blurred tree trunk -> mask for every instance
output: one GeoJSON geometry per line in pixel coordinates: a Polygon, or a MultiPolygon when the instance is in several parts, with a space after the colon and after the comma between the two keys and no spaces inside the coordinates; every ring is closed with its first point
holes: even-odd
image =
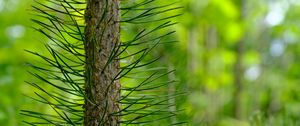
{"type": "Polygon", "coordinates": [[[242,61],[243,55],[243,41],[239,41],[237,47],[237,60],[235,64],[235,83],[234,100],[234,113],[236,118],[239,119],[242,117],[242,95],[243,85],[242,81],[243,75],[242,61]]]}
{"type": "Polygon", "coordinates": [[[116,56],[110,61],[109,56],[113,53],[118,53],[113,49],[120,45],[120,27],[118,22],[119,20],[119,0],[87,0],[87,5],[85,13],[85,21],[86,25],[85,32],[85,40],[84,42],[86,58],[85,73],[86,80],[85,87],[85,92],[84,119],[84,126],[119,126],[120,117],[112,115],[114,113],[120,111],[120,105],[118,101],[120,97],[120,82],[114,78],[119,73],[119,61],[116,56]]]}
{"type": "MultiPolygon", "coordinates": [[[[233,97],[234,97],[234,114],[235,118],[240,119],[242,118],[242,109],[243,111],[242,104],[242,100],[243,84],[243,80],[244,70],[242,60],[243,60],[244,50],[244,43],[245,39],[243,36],[241,40],[237,42],[236,49],[236,62],[234,66],[235,72],[234,70],[235,82],[235,89],[233,97]]],[[[240,5],[240,18],[241,22],[242,22],[245,16],[245,12],[246,0],[242,0],[238,2],[240,5]]]]}
{"type": "MultiPolygon", "coordinates": [[[[198,38],[197,34],[198,32],[196,28],[190,28],[188,32],[188,48],[187,46],[188,50],[187,48],[188,53],[187,51],[188,57],[188,63],[187,61],[188,65],[187,67],[188,69],[188,73],[191,74],[192,77],[194,77],[197,69],[198,58],[197,57],[197,50],[198,50],[197,46],[198,46],[197,44],[198,38]]],[[[193,85],[195,82],[193,80],[189,80],[189,82],[188,83],[193,85]]]]}
{"type": "MultiPolygon", "coordinates": [[[[197,33],[199,32],[196,26],[198,25],[193,26],[195,27],[191,27],[188,29],[187,42],[187,80],[187,86],[188,84],[191,91],[191,92],[195,92],[200,93],[197,89],[198,89],[200,85],[197,85],[197,80],[193,78],[197,78],[196,74],[196,70],[198,69],[200,61],[198,57],[196,57],[200,54],[197,54],[198,48],[198,43],[197,45],[198,37],[197,33]]],[[[193,125],[200,125],[202,120],[197,118],[203,114],[195,110],[195,112],[193,116],[193,125]]],[[[199,107],[197,106],[193,106],[194,108],[199,107]]],[[[201,100],[200,98],[199,100],[201,100]]]]}

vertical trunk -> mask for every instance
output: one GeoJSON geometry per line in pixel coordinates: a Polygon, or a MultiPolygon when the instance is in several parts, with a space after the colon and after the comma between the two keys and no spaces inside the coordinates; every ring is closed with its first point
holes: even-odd
{"type": "MultiPolygon", "coordinates": [[[[242,118],[242,100],[243,84],[242,80],[244,72],[242,64],[242,61],[244,53],[244,38],[243,38],[237,43],[236,52],[237,56],[236,54],[237,59],[234,68],[235,66],[235,83],[234,100],[234,110],[235,118],[240,119],[242,118]]],[[[241,22],[245,16],[245,10],[246,0],[241,0],[243,1],[240,1],[241,14],[240,18],[241,22]]]]}
{"type": "MultiPolygon", "coordinates": [[[[187,65],[188,73],[193,77],[195,76],[195,72],[197,68],[197,38],[198,40],[197,35],[197,29],[195,28],[191,28],[190,30],[189,28],[188,37],[188,44],[187,51],[188,57],[187,61],[188,59],[187,65]]],[[[193,80],[191,79],[189,79],[189,84],[193,85],[195,84],[193,80]]]]}
{"type": "Polygon", "coordinates": [[[117,74],[118,74],[119,62],[115,56],[112,60],[109,59],[110,55],[118,52],[113,49],[120,45],[120,27],[118,22],[119,20],[119,0],[87,0],[87,5],[85,13],[85,21],[86,25],[85,32],[85,42],[84,42],[86,58],[85,73],[85,93],[84,118],[84,126],[119,126],[120,116],[112,115],[120,110],[120,105],[118,101],[120,97],[120,82],[114,79],[117,74]]]}
{"type": "Polygon", "coordinates": [[[242,92],[243,86],[242,81],[243,73],[242,64],[243,48],[243,41],[240,41],[237,46],[237,60],[235,64],[235,84],[234,101],[234,113],[236,118],[239,119],[241,118],[242,114],[242,100],[242,92]]]}
{"type": "MultiPolygon", "coordinates": [[[[208,78],[214,77],[216,76],[216,72],[212,64],[209,63],[214,60],[213,57],[214,56],[210,56],[217,48],[218,50],[218,37],[216,28],[212,25],[204,25],[203,28],[204,32],[203,37],[204,38],[203,49],[206,54],[204,55],[205,59],[204,61],[203,68],[204,72],[208,78]]],[[[222,105],[221,100],[218,96],[218,92],[214,91],[206,82],[205,88],[206,90],[205,94],[207,98],[208,96],[208,102],[209,106],[207,106],[206,111],[207,111],[205,116],[207,117],[208,124],[211,125],[217,125],[216,120],[217,122],[219,114],[219,109],[220,109],[222,105]]]]}

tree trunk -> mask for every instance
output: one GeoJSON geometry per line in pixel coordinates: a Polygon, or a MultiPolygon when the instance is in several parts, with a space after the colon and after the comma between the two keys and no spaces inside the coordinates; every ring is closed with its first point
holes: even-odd
{"type": "Polygon", "coordinates": [[[243,75],[242,61],[243,51],[243,41],[241,41],[238,43],[237,52],[237,60],[235,64],[235,83],[234,100],[234,110],[235,118],[240,119],[241,119],[242,115],[242,95],[243,85],[242,81],[243,75]]]}
{"type": "Polygon", "coordinates": [[[120,110],[120,104],[117,102],[120,98],[120,84],[119,80],[116,80],[119,70],[119,62],[118,57],[114,56],[111,60],[110,56],[117,53],[117,48],[120,44],[120,27],[118,22],[119,20],[119,0],[87,0],[87,5],[85,13],[85,21],[86,25],[85,32],[85,38],[84,42],[86,58],[85,73],[85,94],[84,117],[84,126],[119,126],[120,117],[115,114],[120,110]]]}
{"type": "MultiPolygon", "coordinates": [[[[235,88],[233,96],[234,102],[234,115],[236,119],[242,119],[243,113],[242,103],[242,99],[243,87],[244,87],[243,82],[243,78],[244,70],[242,61],[244,54],[244,45],[245,37],[244,35],[238,43],[237,42],[236,53],[236,62],[234,66],[235,70],[234,74],[235,78],[235,88]]],[[[245,8],[246,4],[246,0],[239,1],[240,3],[240,9],[241,11],[240,20],[243,21],[246,15],[245,12],[246,12],[245,8]]]]}

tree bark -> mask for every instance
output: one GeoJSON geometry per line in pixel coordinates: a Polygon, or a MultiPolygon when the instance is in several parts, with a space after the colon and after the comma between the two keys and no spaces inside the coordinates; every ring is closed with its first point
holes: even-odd
{"type": "Polygon", "coordinates": [[[85,13],[85,22],[86,24],[84,45],[86,58],[85,71],[85,96],[84,115],[84,126],[119,126],[120,117],[115,114],[120,110],[120,104],[117,102],[120,98],[120,84],[119,80],[116,80],[119,70],[119,62],[118,57],[114,56],[111,60],[110,56],[118,53],[117,48],[120,44],[120,26],[118,22],[119,20],[119,0],[87,0],[87,5],[85,13]]]}

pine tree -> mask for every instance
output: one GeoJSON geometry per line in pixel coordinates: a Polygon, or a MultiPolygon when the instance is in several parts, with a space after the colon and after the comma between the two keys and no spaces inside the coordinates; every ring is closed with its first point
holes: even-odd
{"type": "MultiPolygon", "coordinates": [[[[31,20],[39,26],[33,28],[47,37],[50,42],[46,43],[45,46],[49,53],[48,55],[26,50],[30,53],[42,59],[44,63],[38,64],[29,64],[34,70],[28,72],[41,81],[37,82],[26,82],[40,91],[35,92],[36,96],[30,96],[31,98],[52,108],[53,113],[49,113],[32,110],[22,110],[21,114],[31,117],[33,120],[24,120],[24,122],[30,125],[71,125],[100,126],[112,126],[136,124],[160,124],[160,122],[170,122],[170,118],[176,115],[178,110],[168,109],[176,104],[170,104],[169,101],[180,94],[179,92],[168,95],[166,87],[174,82],[174,80],[163,81],[173,70],[161,67],[154,67],[153,65],[159,58],[151,56],[151,52],[162,43],[174,42],[165,38],[175,32],[167,29],[176,23],[171,22],[170,19],[181,14],[173,13],[181,7],[174,7],[174,3],[162,5],[156,4],[162,1],[150,0],[136,0],[121,2],[117,0],[45,0],[41,1],[37,0],[33,8],[37,17],[31,20]],[[128,31],[122,32],[121,27],[126,27],[128,31]],[[121,83],[123,79],[130,83],[121,83]],[[121,39],[121,32],[126,36],[121,39]],[[136,34],[132,35],[133,30],[136,34]]],[[[183,122],[173,122],[173,125],[177,125],[183,122]]]]}

